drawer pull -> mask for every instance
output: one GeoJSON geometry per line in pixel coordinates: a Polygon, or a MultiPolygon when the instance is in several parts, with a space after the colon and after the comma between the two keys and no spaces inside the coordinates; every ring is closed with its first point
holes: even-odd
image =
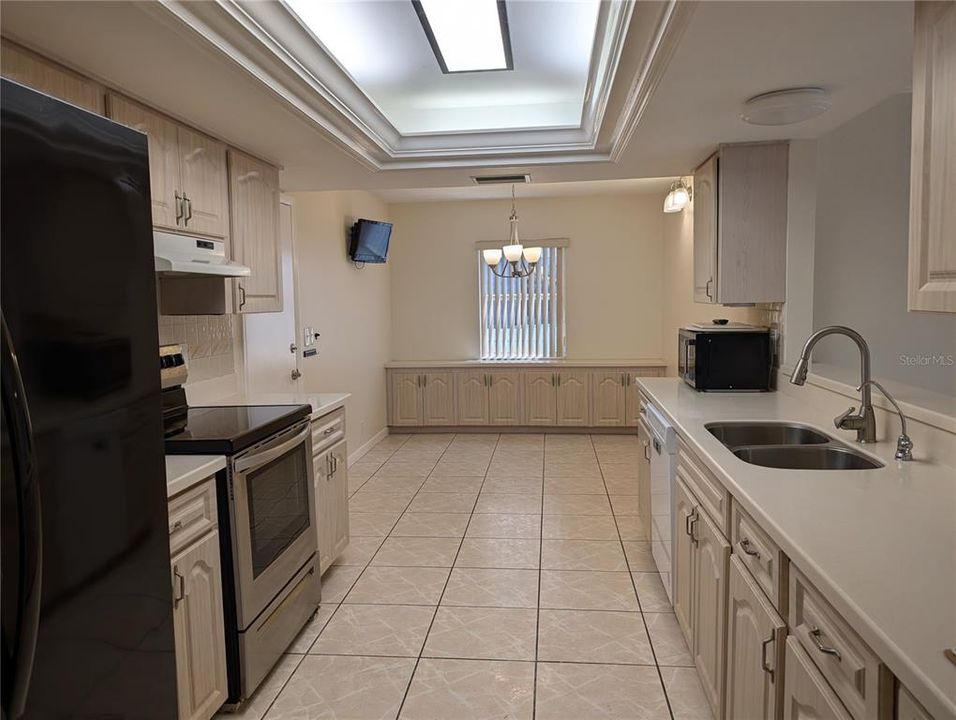
{"type": "Polygon", "coordinates": [[[767,661],[767,648],[775,639],[775,635],[772,633],[770,637],[761,643],[761,664],[763,671],[769,675],[772,683],[774,677],[774,669],[770,667],[767,661]]]}
{"type": "Polygon", "coordinates": [[[183,521],[181,520],[177,520],[173,525],[172,530],[180,530],[183,526],[183,521]]]}
{"type": "Polygon", "coordinates": [[[334,427],[330,427],[323,431],[323,435],[328,435],[334,432],[336,428],[334,427]]]}
{"type": "Polygon", "coordinates": [[[842,662],[842,657],[840,653],[836,648],[824,645],[821,639],[822,632],[818,627],[813,627],[808,634],[819,652],[824,654],[833,656],[838,662],[842,662]]]}
{"type": "Polygon", "coordinates": [[[749,538],[743,537],[739,542],[740,547],[746,555],[754,557],[760,560],[760,554],[757,550],[752,547],[752,543],[749,538]]]}

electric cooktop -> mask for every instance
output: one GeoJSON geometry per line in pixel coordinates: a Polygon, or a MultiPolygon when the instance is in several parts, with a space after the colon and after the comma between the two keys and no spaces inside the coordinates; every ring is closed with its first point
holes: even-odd
{"type": "Polygon", "coordinates": [[[165,448],[166,454],[235,454],[291,426],[310,415],[311,409],[309,405],[190,407],[167,415],[165,448]]]}

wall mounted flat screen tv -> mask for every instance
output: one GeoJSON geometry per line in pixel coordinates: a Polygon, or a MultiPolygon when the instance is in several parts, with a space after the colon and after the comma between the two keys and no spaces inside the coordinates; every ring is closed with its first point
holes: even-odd
{"type": "Polygon", "coordinates": [[[385,263],[393,224],[365,219],[360,219],[352,226],[349,250],[349,255],[354,262],[373,263],[385,263]]]}

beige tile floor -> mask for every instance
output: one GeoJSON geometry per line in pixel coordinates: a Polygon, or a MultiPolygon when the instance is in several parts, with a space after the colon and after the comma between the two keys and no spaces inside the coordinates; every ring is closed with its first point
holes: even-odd
{"type": "Polygon", "coordinates": [[[635,436],[496,434],[390,435],[350,468],[351,545],[323,579],[323,606],[238,717],[272,720],[357,720],[388,718],[443,720],[711,720],[697,675],[655,568],[639,513],[636,475],[640,449],[635,436]]]}

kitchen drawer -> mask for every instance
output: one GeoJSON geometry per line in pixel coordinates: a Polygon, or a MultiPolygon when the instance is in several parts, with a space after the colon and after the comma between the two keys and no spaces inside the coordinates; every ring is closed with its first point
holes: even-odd
{"type": "Polygon", "coordinates": [[[781,615],[786,616],[787,588],[785,574],[785,559],[783,553],[764,530],[734,500],[731,507],[731,537],[732,551],[742,562],[781,615]]]}
{"type": "Polygon", "coordinates": [[[730,494],[717,479],[703,464],[681,439],[678,450],[678,473],[693,492],[701,506],[725,536],[729,535],[730,511],[730,494]]]}
{"type": "Polygon", "coordinates": [[[878,658],[820,594],[795,567],[791,565],[789,585],[789,623],[791,633],[796,636],[801,644],[855,720],[882,720],[890,717],[892,712],[892,676],[881,664],[878,658]]]}
{"type": "Polygon", "coordinates": [[[199,484],[171,498],[168,504],[170,554],[174,554],[188,545],[194,540],[217,526],[216,477],[211,477],[199,484]]]}
{"type": "Polygon", "coordinates": [[[345,408],[339,408],[312,421],[312,448],[313,456],[319,455],[326,449],[345,438],[345,408]]]}

